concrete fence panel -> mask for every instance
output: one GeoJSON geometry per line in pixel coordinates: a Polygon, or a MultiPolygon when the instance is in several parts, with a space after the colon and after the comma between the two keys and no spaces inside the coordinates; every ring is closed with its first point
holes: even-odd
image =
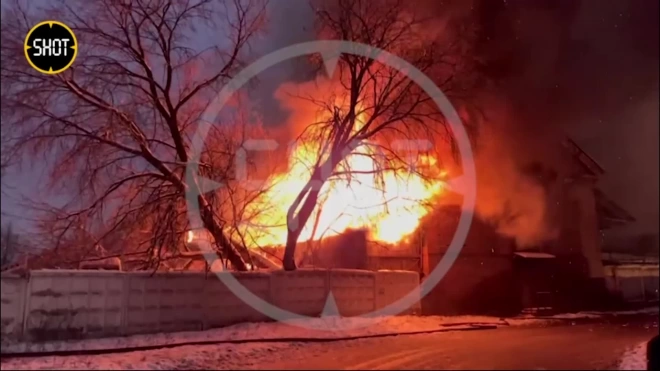
{"type": "MultiPolygon", "coordinates": [[[[204,327],[209,328],[218,327],[240,322],[249,321],[254,322],[268,320],[268,318],[245,303],[233,293],[229,289],[224,283],[213,274],[210,274],[205,282],[204,296],[199,298],[203,304],[204,313],[200,318],[204,319],[205,323],[204,327]]],[[[254,272],[248,273],[233,273],[236,279],[248,290],[258,297],[266,301],[270,301],[270,282],[271,278],[268,273],[254,272]]],[[[228,272],[224,272],[220,274],[233,274],[228,272]]]]}
{"type": "Polygon", "coordinates": [[[22,277],[16,276],[2,275],[0,292],[1,294],[1,329],[3,341],[7,336],[8,340],[21,338],[23,332],[24,314],[24,310],[26,295],[27,279],[22,277]]]}
{"type": "Polygon", "coordinates": [[[336,302],[339,313],[345,316],[353,316],[365,314],[376,310],[375,291],[375,272],[360,270],[337,269],[329,271],[330,289],[336,302]]]}
{"type": "MultiPolygon", "coordinates": [[[[127,272],[80,270],[45,270],[30,272],[29,278],[2,275],[2,341],[23,341],[34,342],[149,333],[200,330],[248,321],[263,321],[269,318],[247,305],[213,274],[190,272],[171,273],[127,272]]],[[[377,272],[342,269],[333,270],[317,269],[302,269],[293,271],[230,273],[246,288],[262,299],[288,311],[307,316],[317,316],[323,312],[329,292],[332,292],[340,314],[346,316],[361,315],[383,307],[399,299],[419,285],[419,276],[416,272],[393,271],[377,272]]],[[[419,312],[418,302],[411,311],[419,312]]]]}
{"type": "Polygon", "coordinates": [[[128,273],[124,275],[125,299],[125,333],[129,334],[138,333],[161,332],[193,330],[201,330],[203,326],[203,311],[202,307],[205,281],[203,274],[186,272],[176,273],[164,273],[152,274],[140,272],[141,273],[128,273]]]}
{"type": "Polygon", "coordinates": [[[323,311],[330,286],[329,271],[324,269],[300,269],[292,272],[278,271],[272,273],[271,280],[271,293],[272,303],[278,307],[296,314],[308,316],[317,316],[323,311]]]}
{"type": "Polygon", "coordinates": [[[30,339],[36,340],[47,339],[62,339],[79,338],[87,336],[113,335],[120,334],[122,329],[123,296],[123,281],[122,277],[112,272],[94,271],[77,271],[46,270],[32,272],[27,287],[27,299],[25,307],[24,334],[30,339]]]}
{"type": "MultiPolygon", "coordinates": [[[[409,271],[379,271],[375,273],[375,284],[376,306],[379,310],[397,301],[415,289],[419,287],[420,283],[420,278],[418,273],[409,271]]],[[[405,312],[405,314],[421,313],[421,297],[414,305],[405,312]]]]}

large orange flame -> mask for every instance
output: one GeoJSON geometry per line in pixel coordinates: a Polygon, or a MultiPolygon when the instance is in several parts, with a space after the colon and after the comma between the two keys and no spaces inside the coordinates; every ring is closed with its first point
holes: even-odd
{"type": "MultiPolygon", "coordinates": [[[[314,240],[340,234],[349,229],[368,229],[371,239],[392,244],[397,243],[413,233],[419,225],[420,219],[430,211],[426,202],[443,191],[444,183],[440,181],[430,182],[414,172],[397,170],[383,170],[377,175],[377,162],[373,155],[373,148],[368,143],[357,148],[346,159],[347,168],[351,171],[350,178],[331,179],[321,188],[320,203],[300,235],[299,242],[314,240]],[[318,217],[318,225],[313,227],[318,217]]],[[[269,190],[249,207],[260,209],[259,215],[245,230],[250,236],[248,244],[258,246],[280,246],[285,244],[287,234],[286,219],[288,209],[310,178],[312,170],[309,165],[315,163],[318,155],[317,146],[300,143],[294,147],[289,163],[288,172],[271,176],[269,190]]],[[[419,159],[428,166],[437,166],[437,159],[429,156],[423,156],[419,159]]]]}

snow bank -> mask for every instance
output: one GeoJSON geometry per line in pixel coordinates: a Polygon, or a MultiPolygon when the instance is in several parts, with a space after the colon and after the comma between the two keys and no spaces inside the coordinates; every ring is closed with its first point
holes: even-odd
{"type": "Polygon", "coordinates": [[[9,353],[75,351],[83,351],[151,347],[190,343],[235,342],[290,340],[351,338],[369,336],[404,334],[460,329],[477,325],[516,326],[535,324],[542,320],[526,319],[504,319],[482,316],[454,316],[450,317],[434,316],[395,316],[397,317],[365,318],[350,318],[330,317],[281,322],[245,323],[204,331],[135,335],[123,337],[30,343],[3,344],[2,353],[9,353]]]}
{"type": "Polygon", "coordinates": [[[641,315],[659,314],[660,311],[658,306],[635,310],[602,312],[596,311],[585,311],[574,313],[567,313],[541,317],[536,317],[532,315],[523,315],[517,318],[532,318],[555,319],[559,320],[568,319],[590,319],[601,318],[609,316],[641,315]]]}
{"type": "Polygon", "coordinates": [[[182,345],[189,343],[232,343],[251,342],[300,341],[322,339],[326,340],[440,331],[470,328],[476,325],[519,326],[550,324],[560,320],[598,318],[610,315],[658,314],[658,307],[634,311],[614,312],[584,312],[564,314],[541,318],[529,316],[504,319],[484,316],[405,316],[370,318],[329,317],[281,322],[245,323],[204,331],[148,334],[109,338],[45,342],[41,343],[23,343],[3,344],[1,353],[37,353],[41,352],[117,350],[182,345]]]}
{"type": "Polygon", "coordinates": [[[95,355],[61,356],[47,356],[43,357],[3,359],[0,365],[0,369],[5,370],[207,370],[222,369],[226,370],[249,369],[264,369],[274,362],[281,362],[287,355],[287,349],[296,348],[297,344],[275,344],[254,343],[236,345],[232,344],[197,346],[184,346],[174,348],[111,354],[95,355]]]}
{"type": "Polygon", "coordinates": [[[607,316],[643,314],[658,314],[658,307],[633,311],[611,312],[584,312],[563,314],[541,318],[530,316],[523,316],[505,319],[485,316],[403,316],[372,318],[329,317],[279,322],[245,323],[204,331],[147,334],[122,337],[37,343],[25,343],[3,344],[1,353],[19,353],[75,351],[113,350],[174,345],[187,343],[246,342],[288,340],[303,341],[307,339],[335,339],[417,333],[422,332],[445,331],[452,329],[461,329],[477,325],[520,326],[547,324],[562,320],[600,318],[607,316]]]}
{"type": "MultiPolygon", "coordinates": [[[[485,324],[499,326],[511,326],[542,325],[554,323],[552,319],[517,318],[508,319],[480,316],[457,316],[453,317],[431,316],[425,317],[411,316],[381,317],[377,323],[370,319],[350,318],[325,318],[309,319],[301,322],[277,323],[245,323],[207,331],[136,335],[124,337],[48,343],[37,345],[18,344],[3,347],[3,352],[123,349],[152,346],[174,345],[185,343],[199,343],[195,345],[186,345],[143,351],[133,351],[96,355],[49,356],[2,359],[1,369],[213,369],[257,369],[281,360],[289,354],[288,350],[311,346],[302,339],[330,339],[337,338],[439,331],[470,328],[472,324],[485,324]],[[244,344],[203,344],[204,342],[241,341],[255,341],[244,344]],[[280,338],[282,342],[258,342],[280,338]],[[353,325],[365,325],[366,320],[366,327],[354,328],[353,325]]],[[[621,370],[645,369],[645,344],[641,344],[626,353],[620,364],[621,370]]],[[[332,347],[352,347],[355,342],[336,342],[332,347]]],[[[318,344],[317,348],[324,352],[328,350],[328,344],[318,344]]],[[[586,313],[583,314],[597,315],[594,311],[586,313]]],[[[584,318],[573,314],[571,318],[584,318]]]]}
{"type": "Polygon", "coordinates": [[[629,350],[625,353],[620,362],[618,369],[621,370],[646,370],[646,348],[647,344],[644,342],[629,350]]]}
{"type": "MultiPolygon", "coordinates": [[[[454,316],[450,317],[434,316],[423,317],[415,316],[396,316],[376,319],[346,318],[320,318],[284,323],[245,323],[207,331],[136,335],[119,338],[109,338],[47,343],[39,345],[18,344],[3,348],[3,352],[121,349],[150,346],[187,343],[199,343],[195,345],[187,345],[144,351],[129,351],[118,353],[94,355],[49,356],[2,359],[1,369],[141,369],[257,369],[281,360],[286,356],[288,349],[310,346],[301,339],[322,339],[399,334],[466,329],[475,325],[520,326],[549,322],[545,320],[523,319],[505,319],[481,316],[454,316]],[[243,344],[198,344],[204,342],[253,340],[254,342],[243,344]],[[282,339],[282,342],[258,342],[264,340],[282,339]],[[366,326],[355,329],[355,325],[366,326]]],[[[353,342],[336,342],[333,346],[350,347],[353,342]]],[[[327,351],[327,345],[318,345],[327,351]]]]}

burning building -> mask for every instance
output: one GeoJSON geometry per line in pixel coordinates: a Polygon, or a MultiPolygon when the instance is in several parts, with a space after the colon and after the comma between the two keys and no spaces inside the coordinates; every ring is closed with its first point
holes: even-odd
{"type": "MultiPolygon", "coordinates": [[[[528,194],[515,201],[529,208],[511,206],[504,200],[486,200],[500,203],[497,214],[479,204],[469,234],[459,257],[442,281],[424,300],[425,312],[430,313],[513,313],[525,308],[557,308],[583,307],[594,303],[606,296],[601,249],[601,231],[631,222],[635,219],[603,194],[596,184],[605,171],[571,139],[565,139],[557,151],[560,160],[547,165],[541,161],[531,161],[517,171],[530,180],[528,194]]],[[[371,269],[398,269],[418,271],[424,278],[442,258],[453,236],[461,211],[460,204],[440,180],[431,185],[421,179],[386,173],[384,184],[376,185],[374,175],[367,175],[354,183],[339,179],[326,185],[326,196],[299,240],[296,259],[299,266],[311,265],[316,267],[371,269]]],[[[277,176],[277,192],[269,194],[267,204],[275,206],[274,212],[262,214],[260,225],[273,225],[260,229],[254,244],[270,247],[270,254],[281,256],[286,237],[286,209],[295,195],[288,190],[301,188],[307,168],[292,160],[291,171],[277,176]]],[[[354,169],[373,170],[376,165],[355,157],[354,169]]],[[[292,159],[307,156],[303,149],[296,148],[292,159]]],[[[493,194],[487,184],[477,190],[489,196],[493,194]]]]}
{"type": "MultiPolygon", "coordinates": [[[[498,233],[498,225],[477,216],[459,257],[442,281],[424,300],[425,311],[429,313],[479,313],[502,314],[514,313],[526,308],[578,309],[601,303],[606,295],[601,247],[601,232],[614,226],[633,222],[634,218],[606,196],[597,186],[598,179],[605,171],[573,141],[567,138],[562,145],[568,166],[565,172],[553,175],[548,183],[547,202],[556,205],[550,218],[557,228],[550,238],[531,245],[524,245],[512,235],[498,233]]],[[[425,239],[422,245],[422,274],[426,274],[438,264],[448,246],[461,210],[455,206],[438,208],[424,224],[425,239]]]]}
{"type": "MultiPolygon", "coordinates": [[[[521,170],[536,181],[542,190],[540,204],[546,205],[542,211],[522,209],[493,218],[493,214],[481,211],[478,206],[468,236],[457,260],[439,284],[424,299],[424,312],[438,314],[472,313],[493,314],[512,314],[526,308],[574,309],[600,303],[606,296],[601,248],[601,231],[632,222],[634,218],[603,193],[596,184],[605,171],[571,139],[565,139],[559,151],[565,165],[560,171],[541,163],[533,163],[521,170]],[[537,221],[537,214],[543,214],[544,223],[537,221]]],[[[460,202],[454,202],[452,192],[440,188],[429,201],[435,202],[434,206],[425,208],[423,213],[413,213],[403,209],[395,216],[413,227],[400,231],[396,238],[388,239],[368,230],[370,224],[361,224],[363,230],[337,229],[328,237],[311,238],[298,243],[298,262],[323,267],[410,270],[419,272],[422,278],[437,266],[452,240],[461,212],[460,202]]],[[[382,210],[373,210],[372,222],[382,221],[382,210]]],[[[350,195],[347,185],[335,184],[337,198],[343,188],[350,195]]],[[[395,222],[388,232],[397,231],[395,222]]],[[[348,196],[341,201],[350,203],[352,199],[348,196]]]]}

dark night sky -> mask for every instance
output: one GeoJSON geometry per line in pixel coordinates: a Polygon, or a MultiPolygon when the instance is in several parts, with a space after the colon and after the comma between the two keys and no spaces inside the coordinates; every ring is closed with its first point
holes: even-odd
{"type": "Polygon", "coordinates": [[[581,1],[563,0],[559,1],[508,1],[520,6],[519,11],[511,10],[513,23],[519,25],[518,35],[531,45],[522,56],[519,64],[525,65],[530,73],[512,77],[512,96],[524,108],[522,115],[527,123],[535,119],[538,125],[555,127],[570,134],[606,169],[607,173],[600,185],[609,195],[632,213],[640,221],[629,230],[658,233],[658,215],[658,2],[641,0],[610,2],[591,0],[581,1]]]}
{"type": "MultiPolygon", "coordinates": [[[[532,127],[568,133],[607,170],[607,174],[601,181],[601,187],[639,220],[628,232],[646,231],[657,233],[658,215],[658,0],[605,1],[595,0],[472,0],[459,2],[461,11],[483,10],[478,21],[484,32],[482,53],[510,68],[502,69],[500,89],[517,109],[517,122],[527,130],[532,127]]],[[[271,1],[271,14],[268,35],[257,48],[265,53],[286,45],[311,38],[312,14],[306,0],[271,1]]],[[[274,68],[260,78],[259,94],[270,109],[270,121],[279,121],[282,116],[277,114],[273,102],[268,99],[282,81],[299,78],[295,64],[286,64],[274,68]]],[[[17,177],[13,183],[29,193],[31,183],[36,181],[34,174],[17,177]]],[[[410,4],[418,4],[443,12],[443,1],[412,0],[410,4]]],[[[22,212],[3,194],[2,210],[17,214],[22,212]]]]}

